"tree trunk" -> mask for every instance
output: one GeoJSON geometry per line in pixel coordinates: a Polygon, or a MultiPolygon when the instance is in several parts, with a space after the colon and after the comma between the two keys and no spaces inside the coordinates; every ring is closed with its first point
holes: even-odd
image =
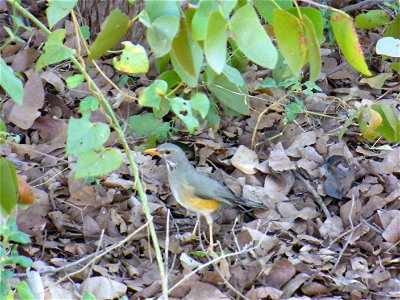
{"type": "MultiPolygon", "coordinates": [[[[143,0],[136,0],[132,5],[126,0],[98,1],[99,0],[83,0],[78,2],[78,7],[82,17],[90,28],[91,37],[95,37],[101,30],[101,26],[112,10],[118,8],[132,19],[144,9],[144,4],[143,0]]],[[[135,44],[142,44],[145,40],[145,28],[139,21],[135,21],[123,39],[130,41],[135,44]]]]}

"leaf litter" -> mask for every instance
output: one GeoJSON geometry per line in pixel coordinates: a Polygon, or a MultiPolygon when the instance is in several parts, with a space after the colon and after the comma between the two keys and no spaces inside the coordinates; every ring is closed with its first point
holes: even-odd
{"type": "MultiPolygon", "coordinates": [[[[247,214],[235,208],[224,209],[216,218],[214,233],[224,257],[213,263],[205,254],[206,243],[203,235],[200,240],[188,240],[183,237],[194,228],[194,215],[179,206],[171,195],[166,179],[165,164],[133,150],[148,196],[161,247],[168,255],[168,278],[171,297],[181,299],[226,299],[230,298],[267,299],[388,299],[399,296],[400,186],[400,147],[394,143],[388,151],[372,148],[386,143],[382,139],[372,146],[358,134],[358,128],[349,127],[343,143],[337,137],[341,122],[299,113],[294,124],[282,125],[285,109],[279,105],[272,107],[258,119],[260,113],[283,97],[285,90],[276,89],[266,94],[254,93],[251,102],[252,110],[249,117],[232,117],[221,112],[221,128],[216,133],[202,125],[192,137],[181,133],[173,137],[173,142],[182,144],[197,169],[224,183],[236,194],[263,203],[268,210],[257,209],[247,214]],[[305,185],[296,174],[301,175],[309,184],[305,185]],[[251,142],[255,131],[256,148],[251,142]]],[[[74,178],[75,159],[65,157],[66,125],[70,116],[78,116],[77,102],[91,92],[85,84],[69,91],[64,84],[65,79],[77,72],[69,66],[43,70],[37,73],[32,69],[37,56],[37,49],[46,38],[40,30],[20,35],[25,40],[32,39],[31,49],[9,44],[1,53],[16,71],[26,73],[24,104],[19,108],[7,97],[0,105],[9,132],[21,135],[21,143],[0,144],[0,154],[14,162],[19,174],[25,176],[35,195],[36,203],[18,212],[18,227],[32,236],[32,243],[23,247],[23,251],[33,259],[51,298],[78,299],[75,289],[93,292],[98,299],[116,298],[126,294],[134,299],[160,296],[161,286],[153,248],[145,228],[146,221],[126,162],[116,171],[91,184],[74,178]],[[95,260],[91,268],[85,267],[86,261],[73,265],[78,259],[95,257],[139,229],[130,240],[95,260]]],[[[390,81],[360,80],[356,71],[341,61],[335,51],[325,51],[319,85],[325,91],[311,97],[301,95],[308,111],[346,116],[366,99],[398,100],[398,91],[384,92],[381,87],[390,86],[390,81]]],[[[113,107],[118,115],[130,116],[143,111],[143,107],[120,95],[113,107]]],[[[106,94],[118,95],[117,91],[94,70],[92,76],[106,94]]],[[[253,66],[244,76],[250,86],[256,86],[258,79],[257,67],[253,66]]],[[[117,82],[118,75],[105,60],[100,65],[113,82],[117,82]]],[[[130,139],[132,149],[141,142],[138,137],[130,139]]],[[[138,86],[136,91],[123,90],[133,96],[144,87],[138,86]]],[[[96,121],[106,120],[99,112],[96,121]]],[[[72,44],[74,39],[71,33],[67,39],[72,44]]],[[[200,231],[207,231],[204,220],[200,231]]]]}

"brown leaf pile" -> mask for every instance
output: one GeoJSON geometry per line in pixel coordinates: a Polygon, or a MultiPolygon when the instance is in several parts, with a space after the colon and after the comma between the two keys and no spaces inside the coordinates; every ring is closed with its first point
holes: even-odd
{"type": "MultiPolygon", "coordinates": [[[[251,96],[251,114],[247,117],[232,117],[221,112],[221,128],[217,133],[203,126],[191,137],[183,131],[172,138],[172,142],[179,143],[199,170],[222,182],[236,194],[264,204],[267,209],[257,209],[247,214],[237,208],[224,209],[216,217],[214,236],[219,242],[220,259],[214,259],[202,253],[208,245],[203,234],[200,241],[186,237],[194,225],[194,215],[178,205],[171,195],[166,180],[166,169],[162,162],[132,150],[140,171],[166,264],[170,298],[179,299],[323,299],[392,299],[399,296],[400,277],[399,252],[400,230],[400,146],[391,144],[391,150],[382,150],[377,147],[388,142],[381,140],[372,146],[359,135],[357,127],[349,127],[342,142],[337,137],[343,121],[299,113],[295,123],[283,124],[286,102],[273,106],[287,91],[273,88],[271,95],[261,94],[251,96]],[[271,108],[257,122],[259,115],[267,106],[271,108]],[[335,164],[327,163],[329,157],[339,157],[335,164]],[[251,149],[253,132],[255,135],[255,149],[251,149]]],[[[34,269],[39,270],[48,294],[52,299],[77,299],[85,290],[94,293],[98,299],[110,299],[127,295],[133,299],[161,296],[161,280],[152,243],[145,225],[146,221],[127,163],[111,174],[91,183],[74,179],[75,160],[64,154],[68,120],[72,116],[77,117],[79,100],[91,93],[85,83],[72,91],[66,88],[64,80],[78,71],[64,64],[38,72],[34,71],[34,63],[38,56],[39,47],[45,38],[39,29],[21,35],[30,45],[11,44],[3,49],[2,58],[25,77],[25,94],[23,106],[18,106],[2,93],[1,116],[6,121],[8,132],[21,136],[21,143],[13,142],[0,145],[0,154],[14,163],[19,174],[27,177],[37,201],[27,209],[18,211],[18,227],[32,236],[32,243],[22,249],[23,254],[35,260],[34,269]],[[130,240],[121,242],[127,235],[140,229],[130,240]],[[119,245],[108,252],[103,251],[113,245],[119,245]],[[71,263],[87,257],[75,265],[71,263]],[[59,268],[53,274],[50,268],[59,268]]],[[[399,91],[393,90],[389,93],[360,84],[357,72],[341,61],[338,53],[325,48],[323,60],[324,67],[318,84],[325,92],[309,96],[301,95],[307,110],[347,118],[363,99],[375,100],[381,96],[398,105],[399,91]]],[[[105,94],[113,96],[112,103],[116,113],[122,120],[145,109],[121,95],[95,70],[90,73],[105,94]]],[[[263,79],[256,67],[250,67],[244,76],[251,87],[263,79]]],[[[105,60],[99,65],[113,82],[118,82],[118,75],[105,60]]],[[[107,122],[100,110],[93,114],[93,120],[107,122]]],[[[143,88],[142,84],[130,90],[120,87],[132,96],[143,88]]],[[[132,149],[143,140],[129,137],[132,149]]],[[[112,133],[109,145],[119,145],[112,133]]],[[[201,231],[208,232],[203,219],[201,231]]],[[[67,35],[72,43],[74,36],[70,31],[67,35]]]]}

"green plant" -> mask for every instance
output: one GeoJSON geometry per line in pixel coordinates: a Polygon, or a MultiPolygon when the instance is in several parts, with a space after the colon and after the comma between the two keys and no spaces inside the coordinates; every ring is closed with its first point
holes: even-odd
{"type": "Polygon", "coordinates": [[[10,217],[4,224],[0,224],[0,236],[1,240],[0,251],[0,299],[13,299],[16,290],[20,299],[35,299],[35,297],[26,281],[22,281],[15,285],[9,285],[8,280],[14,276],[14,271],[17,266],[21,266],[26,268],[32,266],[32,260],[29,258],[18,253],[17,243],[24,244],[30,243],[30,239],[28,235],[20,231],[17,226],[15,217],[10,217]]]}
{"type": "MultiPolygon", "coordinates": [[[[322,14],[315,8],[298,7],[297,3],[284,0],[264,1],[254,1],[254,5],[241,1],[200,1],[197,6],[187,8],[179,6],[178,1],[145,1],[145,10],[133,19],[117,9],[111,12],[103,28],[91,46],[87,45],[87,28],[78,25],[73,9],[78,0],[65,1],[49,0],[49,7],[46,11],[49,29],[14,0],[7,1],[49,36],[43,48],[43,52],[36,64],[36,71],[65,60],[70,60],[81,74],[75,75],[68,80],[69,87],[74,87],[85,81],[94,95],[82,99],[80,105],[81,118],[71,118],[69,122],[66,153],[77,158],[76,178],[100,177],[120,167],[123,157],[120,148],[104,146],[111,132],[110,126],[118,133],[135,180],[135,187],[142,201],[155,250],[163,287],[163,297],[168,296],[164,265],[157,237],[145,194],[139,178],[139,172],[131,152],[123,129],[110,104],[85,69],[86,62],[81,54],[80,47],[88,48],[88,60],[97,68],[96,59],[106,53],[117,43],[138,18],[147,28],[147,39],[156,58],[156,66],[160,73],[157,79],[145,89],[136,101],[151,111],[127,120],[130,130],[148,138],[152,143],[166,139],[173,129],[178,118],[191,134],[205,119],[214,129],[219,127],[218,105],[232,115],[250,114],[248,88],[240,73],[251,61],[264,68],[281,69],[280,78],[299,77],[304,64],[310,63],[309,81],[313,82],[318,77],[321,67],[319,48],[323,38],[322,14]],[[65,29],[52,29],[55,24],[68,14],[72,17],[79,41],[79,49],[72,49],[64,45],[65,29]],[[90,122],[90,114],[100,106],[110,124],[90,122]],[[277,50],[264,28],[258,14],[273,28],[278,45],[277,50]]],[[[330,21],[334,35],[346,59],[363,74],[370,75],[354,29],[351,17],[343,12],[333,9],[330,21]]],[[[120,57],[114,59],[114,65],[117,70],[132,77],[139,73],[147,73],[149,66],[149,60],[142,46],[125,41],[120,57]]],[[[0,84],[15,102],[21,104],[23,97],[23,85],[18,75],[1,59],[0,84]]],[[[302,91],[313,90],[301,87],[302,91]]]]}
{"type": "Polygon", "coordinates": [[[378,103],[361,106],[350,118],[349,117],[339,132],[339,138],[342,138],[345,131],[355,118],[357,119],[361,133],[367,140],[373,142],[377,137],[382,137],[391,142],[400,142],[400,118],[395,107],[388,103],[382,102],[376,102],[378,103]]]}

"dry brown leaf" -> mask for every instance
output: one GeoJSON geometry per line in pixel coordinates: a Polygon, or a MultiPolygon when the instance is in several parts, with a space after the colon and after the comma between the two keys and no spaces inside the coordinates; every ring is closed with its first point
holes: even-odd
{"type": "Polygon", "coordinates": [[[295,140],[293,142],[288,148],[286,151],[287,155],[291,157],[300,157],[300,153],[298,153],[299,148],[304,148],[305,146],[309,146],[315,144],[317,140],[317,137],[315,131],[309,131],[307,132],[303,132],[296,136],[295,140]]]}
{"type": "Polygon", "coordinates": [[[30,205],[34,203],[35,203],[36,200],[34,195],[30,187],[24,178],[23,178],[19,175],[17,176],[19,188],[18,190],[19,196],[19,200],[17,201],[21,204],[30,205]]]}
{"type": "Polygon", "coordinates": [[[281,143],[279,142],[273,149],[270,154],[269,159],[268,157],[269,167],[275,172],[281,172],[285,171],[294,170],[295,168],[295,164],[291,161],[290,160],[285,151],[281,143]]]}
{"type": "Polygon", "coordinates": [[[257,171],[256,167],[258,166],[259,162],[257,154],[252,150],[242,145],[240,145],[231,160],[231,162],[233,166],[241,171],[246,174],[253,174],[257,173],[257,171]]]}
{"type": "Polygon", "coordinates": [[[281,299],[281,297],[283,293],[281,290],[271,287],[258,287],[260,288],[253,289],[248,292],[247,292],[245,296],[251,299],[261,299],[268,298],[266,299],[276,300],[281,299]]]}
{"type": "Polygon", "coordinates": [[[330,290],[327,287],[317,282],[312,282],[310,283],[304,284],[301,289],[301,290],[305,295],[312,296],[319,296],[328,292],[330,290]]]}
{"type": "Polygon", "coordinates": [[[21,73],[30,68],[30,67],[39,56],[40,54],[36,49],[32,48],[26,48],[18,53],[14,58],[11,66],[15,72],[17,72],[21,73]]]}
{"type": "Polygon", "coordinates": [[[400,214],[395,215],[389,224],[385,229],[382,235],[383,238],[387,241],[394,244],[400,241],[400,214]]]}
{"type": "Polygon", "coordinates": [[[191,289],[188,295],[187,295],[182,299],[189,300],[198,300],[211,299],[222,300],[227,299],[225,300],[231,299],[215,287],[212,285],[205,283],[197,281],[198,282],[194,282],[191,286],[191,289]]]}
{"type": "Polygon", "coordinates": [[[92,277],[87,279],[81,284],[80,288],[81,294],[85,291],[92,293],[98,300],[114,299],[115,298],[121,297],[125,294],[127,290],[127,286],[121,282],[104,277],[99,276],[97,277],[92,277]]]}
{"type": "Polygon", "coordinates": [[[40,75],[41,79],[45,80],[47,83],[51,84],[55,88],[57,92],[62,93],[66,92],[65,91],[65,85],[63,81],[55,72],[51,71],[46,71],[40,75]]]}
{"type": "Polygon", "coordinates": [[[335,238],[340,235],[343,231],[343,224],[341,218],[337,216],[333,216],[335,217],[327,218],[323,224],[319,229],[319,230],[321,234],[324,238],[328,237],[335,238]]]}
{"type": "Polygon", "coordinates": [[[281,258],[275,263],[274,264],[269,272],[269,273],[262,281],[269,285],[267,286],[275,287],[273,288],[279,289],[285,284],[296,274],[296,270],[294,266],[289,260],[285,258],[281,258]]]}
{"type": "Polygon", "coordinates": [[[32,70],[28,70],[26,73],[29,78],[24,88],[24,92],[23,101],[22,105],[14,104],[8,119],[13,123],[19,127],[23,129],[30,129],[34,122],[40,115],[39,109],[43,107],[44,103],[44,91],[43,87],[42,82],[38,73],[32,70]]]}

